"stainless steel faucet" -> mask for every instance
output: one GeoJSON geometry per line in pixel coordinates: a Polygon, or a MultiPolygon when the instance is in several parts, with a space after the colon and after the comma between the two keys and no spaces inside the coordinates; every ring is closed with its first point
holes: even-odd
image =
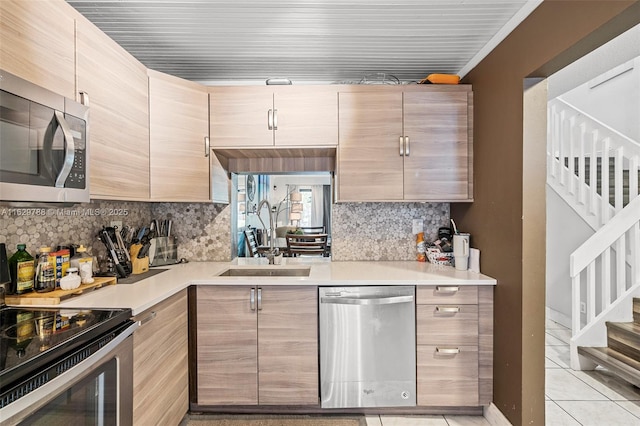
{"type": "Polygon", "coordinates": [[[269,216],[269,220],[270,234],[269,232],[270,247],[269,252],[266,253],[266,256],[270,265],[275,264],[274,258],[279,255],[279,250],[275,246],[275,224],[273,218],[273,214],[271,206],[267,199],[262,199],[258,205],[257,209],[257,213],[258,217],[264,226],[264,223],[260,217],[260,215],[263,205],[266,204],[268,208],[269,216]]]}

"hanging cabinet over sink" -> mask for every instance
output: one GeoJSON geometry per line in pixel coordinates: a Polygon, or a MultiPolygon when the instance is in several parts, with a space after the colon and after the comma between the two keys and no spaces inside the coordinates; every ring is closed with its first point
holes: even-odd
{"type": "Polygon", "coordinates": [[[337,162],[338,182],[337,201],[473,201],[472,136],[472,98],[471,85],[444,86],[422,85],[396,86],[344,86],[339,91],[339,142],[337,162]]]}
{"type": "Polygon", "coordinates": [[[212,148],[222,148],[325,147],[337,146],[338,141],[338,109],[337,86],[330,85],[302,86],[266,86],[210,87],[210,131],[212,148]]]}

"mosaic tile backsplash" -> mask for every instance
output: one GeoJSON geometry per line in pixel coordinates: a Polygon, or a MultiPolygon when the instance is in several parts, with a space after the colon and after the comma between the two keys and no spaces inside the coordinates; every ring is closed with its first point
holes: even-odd
{"type": "Polygon", "coordinates": [[[39,208],[17,208],[0,206],[0,243],[5,243],[9,257],[16,251],[16,244],[23,243],[27,245],[27,250],[34,258],[40,246],[56,247],[58,245],[67,245],[72,243],[85,245],[92,255],[106,254],[106,249],[96,236],[103,226],[110,226],[111,221],[122,221],[123,225],[138,227],[148,224],[151,219],[151,205],[146,203],[133,202],[96,201],[89,203],[84,203],[69,207],[59,208],[55,207],[39,208]]]}
{"type": "Polygon", "coordinates": [[[332,259],[338,261],[375,260],[415,260],[416,256],[415,237],[412,232],[412,219],[423,219],[426,241],[434,241],[437,237],[437,232],[439,227],[450,225],[450,205],[446,203],[340,203],[333,206],[332,213],[332,259]]]}
{"type": "Polygon", "coordinates": [[[222,204],[196,203],[154,203],[151,208],[153,217],[159,220],[171,219],[173,222],[172,233],[176,238],[178,246],[178,258],[184,258],[190,261],[231,261],[231,247],[230,218],[231,206],[222,204]]]}
{"type": "MultiPolygon", "coordinates": [[[[0,206],[0,243],[6,243],[9,255],[14,254],[17,243],[25,243],[29,252],[35,256],[38,247],[74,243],[87,245],[95,256],[106,253],[103,244],[95,238],[97,233],[103,226],[109,226],[112,221],[122,221],[124,225],[135,227],[149,224],[153,217],[160,220],[169,219],[173,221],[172,232],[178,243],[178,257],[194,261],[231,261],[230,205],[199,203],[160,203],[95,201],[67,208],[21,209],[0,206]]],[[[415,240],[412,231],[412,219],[423,219],[425,235],[429,242],[435,239],[438,227],[449,225],[449,203],[343,203],[332,206],[332,258],[336,261],[367,260],[415,260],[415,240]]]]}

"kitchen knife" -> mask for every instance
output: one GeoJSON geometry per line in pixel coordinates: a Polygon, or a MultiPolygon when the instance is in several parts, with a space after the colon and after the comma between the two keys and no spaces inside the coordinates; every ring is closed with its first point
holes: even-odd
{"type": "Polygon", "coordinates": [[[144,244],[138,253],[137,258],[141,259],[148,255],[149,249],[151,245],[151,242],[149,241],[144,244]]]}
{"type": "Polygon", "coordinates": [[[121,236],[120,233],[116,232],[116,237],[119,247],[125,254],[128,261],[130,262],[131,260],[129,252],[123,241],[121,236]]]}
{"type": "Polygon", "coordinates": [[[126,277],[126,271],[120,263],[117,255],[115,247],[106,229],[101,230],[102,237],[105,239],[105,243],[114,261],[115,267],[119,277],[124,278],[126,277]]]}

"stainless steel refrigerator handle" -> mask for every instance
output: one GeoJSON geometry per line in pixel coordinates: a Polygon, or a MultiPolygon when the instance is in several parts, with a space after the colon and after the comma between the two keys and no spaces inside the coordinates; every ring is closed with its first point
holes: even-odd
{"type": "Polygon", "coordinates": [[[258,310],[262,310],[262,289],[260,288],[258,288],[257,293],[257,300],[258,310]]]}
{"type": "Polygon", "coordinates": [[[272,109],[269,109],[268,112],[268,130],[273,130],[273,114],[272,109]]]}
{"type": "Polygon", "coordinates": [[[400,156],[404,156],[404,140],[403,136],[400,136],[399,139],[399,154],[400,156]]]}
{"type": "Polygon", "coordinates": [[[380,305],[389,304],[410,303],[414,301],[414,296],[410,295],[406,296],[399,296],[380,298],[361,299],[357,298],[337,297],[321,297],[321,303],[339,304],[360,305],[380,305]]]}
{"type": "Polygon", "coordinates": [[[408,136],[406,136],[405,139],[405,152],[407,157],[410,156],[410,140],[408,136]]]}
{"type": "Polygon", "coordinates": [[[255,289],[252,288],[250,291],[250,309],[253,311],[255,311],[255,289]]]}
{"type": "Polygon", "coordinates": [[[209,136],[205,136],[204,139],[205,153],[205,157],[209,157],[210,153],[210,140],[209,136]]]}
{"type": "Polygon", "coordinates": [[[64,117],[62,112],[56,110],[55,115],[56,119],[60,126],[63,132],[65,143],[65,156],[63,166],[56,180],[55,185],[56,188],[64,188],[64,185],[71,171],[75,158],[75,146],[73,136],[70,128],[64,117]]]}
{"type": "Polygon", "coordinates": [[[276,130],[278,129],[277,118],[277,109],[274,109],[273,116],[273,129],[276,130]]]}

